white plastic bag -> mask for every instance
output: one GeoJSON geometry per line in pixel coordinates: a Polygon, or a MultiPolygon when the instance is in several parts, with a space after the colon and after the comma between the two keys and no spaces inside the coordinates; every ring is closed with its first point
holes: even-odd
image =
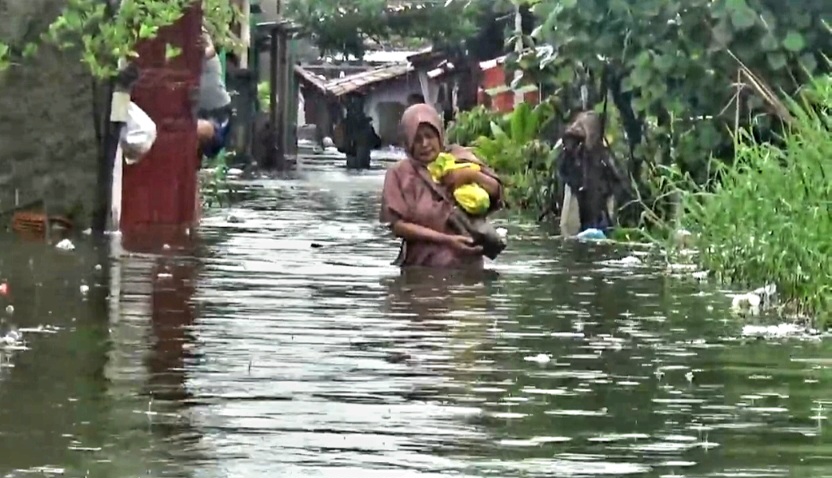
{"type": "Polygon", "coordinates": [[[127,112],[127,119],[126,124],[122,129],[120,136],[120,141],[125,161],[128,165],[137,163],[152,147],[157,136],[157,131],[155,122],[139,107],[135,103],[130,102],[127,112]]]}

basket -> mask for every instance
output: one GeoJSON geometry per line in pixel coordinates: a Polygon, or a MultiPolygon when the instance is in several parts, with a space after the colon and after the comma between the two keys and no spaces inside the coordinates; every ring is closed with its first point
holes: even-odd
{"type": "Polygon", "coordinates": [[[66,218],[61,216],[51,216],[47,218],[46,214],[42,212],[22,211],[18,211],[13,214],[12,221],[12,230],[16,233],[27,238],[36,239],[46,239],[47,227],[47,220],[49,225],[49,229],[59,228],[65,230],[71,230],[73,226],[72,222],[66,218]]]}

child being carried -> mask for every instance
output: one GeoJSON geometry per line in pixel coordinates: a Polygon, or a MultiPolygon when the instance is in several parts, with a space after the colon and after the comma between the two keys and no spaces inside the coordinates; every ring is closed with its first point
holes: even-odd
{"type": "MultiPolygon", "coordinates": [[[[504,235],[483,218],[491,208],[491,198],[487,191],[477,183],[469,183],[457,187],[452,193],[455,201],[465,214],[458,214],[452,217],[453,225],[463,233],[470,234],[476,243],[483,247],[485,255],[493,260],[504,250],[507,244],[504,235]]],[[[480,166],[474,163],[461,161],[457,162],[455,157],[450,153],[445,152],[439,154],[436,160],[428,165],[427,169],[433,181],[440,184],[443,178],[452,171],[465,168],[470,168],[480,172],[480,166]]]]}

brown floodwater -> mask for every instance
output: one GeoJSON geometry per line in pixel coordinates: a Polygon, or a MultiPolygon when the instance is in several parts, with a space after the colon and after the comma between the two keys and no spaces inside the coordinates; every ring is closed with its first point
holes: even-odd
{"type": "Polygon", "coordinates": [[[729,315],[730,300],[717,286],[668,277],[660,267],[609,263],[634,253],[618,247],[566,243],[549,237],[535,224],[508,215],[500,221],[510,231],[511,247],[484,275],[417,272],[402,275],[391,264],[397,244],[376,221],[383,171],[354,173],[326,164],[305,167],[291,178],[242,182],[243,199],[230,208],[209,210],[194,239],[144,254],[123,250],[117,237],[103,244],[81,236],[71,253],[9,237],[2,239],[0,276],[10,284],[0,334],[17,329],[23,341],[6,340],[0,348],[0,476],[135,477],[463,477],[832,477],[832,436],[827,418],[832,401],[832,347],[821,339],[756,340],[741,336],[743,322],[729,315]]]}

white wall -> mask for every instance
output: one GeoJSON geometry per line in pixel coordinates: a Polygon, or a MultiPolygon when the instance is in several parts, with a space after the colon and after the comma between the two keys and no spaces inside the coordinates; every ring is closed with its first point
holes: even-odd
{"type": "MultiPolygon", "coordinates": [[[[423,90],[417,73],[412,73],[407,76],[399,80],[387,82],[374,89],[367,95],[364,106],[364,111],[366,115],[372,119],[373,126],[377,134],[381,135],[383,131],[389,129],[389,124],[382,125],[382,119],[380,113],[379,104],[389,102],[398,102],[406,108],[408,97],[413,94],[423,95],[423,90]]],[[[435,99],[438,87],[431,82],[429,94],[435,99]]],[[[396,126],[400,118],[395,118],[396,126]]]]}

